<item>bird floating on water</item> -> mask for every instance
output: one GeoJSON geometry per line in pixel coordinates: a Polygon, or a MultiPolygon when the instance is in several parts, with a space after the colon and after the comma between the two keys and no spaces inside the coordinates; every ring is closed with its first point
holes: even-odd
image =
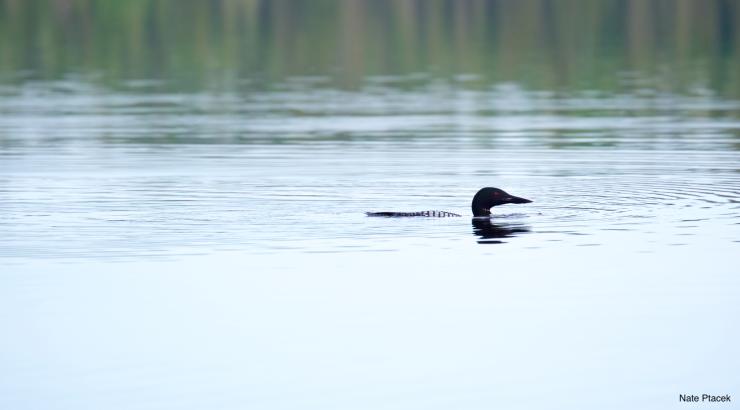
{"type": "MultiPolygon", "coordinates": [[[[472,212],[475,217],[483,217],[490,216],[490,208],[500,205],[512,203],[519,204],[529,203],[533,201],[524,198],[513,196],[498,188],[486,187],[479,190],[472,199],[472,212]]],[[[429,211],[406,212],[366,212],[366,216],[377,217],[459,217],[463,215],[444,211],[428,210],[429,211]]]]}

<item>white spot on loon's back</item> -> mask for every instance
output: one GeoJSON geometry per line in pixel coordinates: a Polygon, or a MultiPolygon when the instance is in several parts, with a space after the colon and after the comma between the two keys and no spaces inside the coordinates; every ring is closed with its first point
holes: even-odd
{"type": "Polygon", "coordinates": [[[431,210],[426,211],[410,212],[366,212],[366,216],[374,216],[397,217],[460,217],[461,215],[445,211],[431,210]]]}

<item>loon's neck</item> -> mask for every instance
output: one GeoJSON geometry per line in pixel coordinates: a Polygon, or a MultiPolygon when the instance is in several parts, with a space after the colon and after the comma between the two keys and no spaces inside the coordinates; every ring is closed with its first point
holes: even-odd
{"type": "Polygon", "coordinates": [[[476,217],[491,216],[490,209],[472,207],[473,215],[476,217]]]}

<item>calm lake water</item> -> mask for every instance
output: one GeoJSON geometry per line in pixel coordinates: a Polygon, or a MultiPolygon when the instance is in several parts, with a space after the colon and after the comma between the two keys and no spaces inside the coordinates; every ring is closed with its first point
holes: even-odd
{"type": "MultiPolygon", "coordinates": [[[[267,44],[278,56],[252,74],[215,68],[226,80],[213,82],[200,71],[148,73],[150,61],[69,63],[60,57],[18,64],[19,44],[0,63],[0,408],[17,409],[375,409],[684,408],[678,394],[739,394],[740,338],[737,319],[740,304],[740,96],[737,89],[738,43],[731,41],[727,50],[690,57],[671,56],[635,69],[610,60],[583,83],[557,78],[563,72],[543,62],[528,72],[485,70],[469,57],[484,53],[474,48],[458,68],[441,69],[416,56],[407,68],[383,70],[368,63],[334,72],[318,63],[286,73],[282,48],[267,44]],[[491,220],[472,220],[469,207],[473,194],[483,186],[497,186],[534,203],[497,207],[491,220]],[[363,212],[435,210],[462,213],[460,218],[367,218],[363,212]]],[[[39,3],[0,2],[1,10],[29,13],[39,3]]],[[[97,38],[100,45],[56,46],[98,53],[110,40],[97,38]]],[[[54,27],[57,17],[32,14],[39,27],[54,27]]],[[[273,26],[290,20],[275,5],[273,26]]],[[[615,55],[629,55],[640,47],[621,44],[615,55]]],[[[592,61],[578,51],[565,60],[592,61]]],[[[346,6],[328,2],[343,18],[346,6]]],[[[491,53],[507,61],[505,48],[491,53]]],[[[14,34],[7,21],[0,33],[14,34]]],[[[568,44],[552,45],[567,55],[568,44]]],[[[395,5],[379,7],[391,15],[395,5]]]]}

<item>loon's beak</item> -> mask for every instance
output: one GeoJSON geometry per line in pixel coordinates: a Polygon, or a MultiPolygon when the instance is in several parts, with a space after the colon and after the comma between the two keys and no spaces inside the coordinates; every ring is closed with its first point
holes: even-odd
{"type": "Polygon", "coordinates": [[[519,204],[530,203],[533,201],[524,198],[513,196],[509,196],[511,197],[507,198],[507,203],[519,204]]]}

